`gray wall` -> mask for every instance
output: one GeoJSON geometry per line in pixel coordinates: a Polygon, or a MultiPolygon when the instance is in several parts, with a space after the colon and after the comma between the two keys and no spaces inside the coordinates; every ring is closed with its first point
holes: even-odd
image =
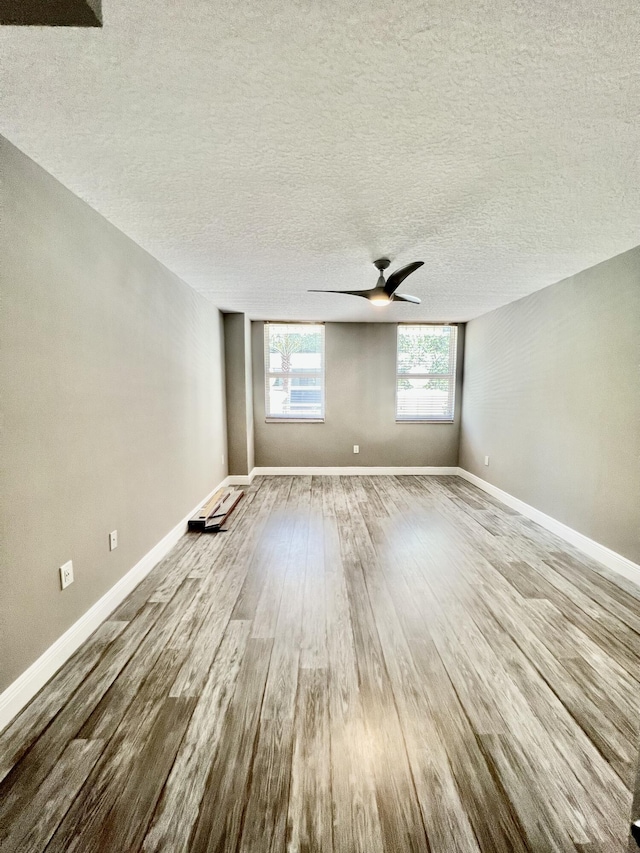
{"type": "Polygon", "coordinates": [[[253,429],[253,400],[251,378],[251,349],[250,322],[244,313],[228,313],[224,315],[225,373],[228,447],[228,470],[231,475],[248,475],[254,466],[253,429]]]}
{"type": "Polygon", "coordinates": [[[4,205],[0,245],[3,431],[0,512],[2,519],[0,690],[23,671],[226,476],[221,455],[226,452],[220,314],[211,305],[10,144],[0,139],[4,205]],[[58,566],[73,558],[76,580],[64,593],[59,587],[58,566]],[[109,553],[108,532],[119,531],[119,547],[109,553]]]}
{"type": "Polygon", "coordinates": [[[247,452],[247,463],[249,472],[254,468],[255,462],[254,410],[253,381],[252,338],[252,325],[250,319],[244,314],[245,374],[246,416],[247,452]]]}
{"type": "Polygon", "coordinates": [[[635,249],[466,324],[465,381],[460,456],[460,466],[635,562],[640,562],[640,248],[635,249]],[[490,455],[490,467],[483,466],[484,455],[490,455]]]}
{"type": "Polygon", "coordinates": [[[285,466],[457,466],[463,337],[463,329],[459,327],[458,376],[455,420],[453,424],[396,424],[395,417],[396,324],[387,323],[327,323],[325,327],[326,390],[324,423],[265,423],[263,323],[252,323],[254,400],[255,463],[257,467],[285,466]],[[353,444],[360,444],[360,454],[353,455],[353,444]]]}

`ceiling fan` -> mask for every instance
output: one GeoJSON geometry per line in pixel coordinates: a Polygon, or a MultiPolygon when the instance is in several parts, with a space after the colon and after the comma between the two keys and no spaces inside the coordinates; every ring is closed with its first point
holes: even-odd
{"type": "Polygon", "coordinates": [[[386,258],[382,258],[373,262],[380,274],[376,286],[370,289],[364,290],[311,290],[307,292],[319,292],[338,293],[363,297],[367,299],[373,304],[377,306],[387,305],[394,301],[406,302],[420,304],[421,300],[417,297],[405,294],[399,294],[395,292],[402,282],[412,273],[425,263],[421,261],[413,262],[390,274],[387,280],[384,279],[383,271],[387,269],[390,264],[390,260],[386,258]]]}

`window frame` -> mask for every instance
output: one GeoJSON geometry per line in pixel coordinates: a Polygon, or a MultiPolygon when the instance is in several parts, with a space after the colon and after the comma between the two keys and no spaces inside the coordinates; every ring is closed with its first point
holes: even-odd
{"type": "Polygon", "coordinates": [[[396,360],[395,383],[395,423],[400,424],[451,424],[455,423],[457,401],[456,386],[458,359],[458,324],[450,323],[398,323],[396,334],[396,360]],[[438,328],[447,327],[452,329],[450,349],[450,371],[446,373],[414,373],[410,376],[417,379],[450,379],[451,418],[417,417],[398,417],[398,380],[407,377],[407,373],[400,373],[400,352],[399,348],[400,338],[400,330],[407,327],[417,327],[438,328]]]}
{"type": "Polygon", "coordinates": [[[326,370],[325,363],[325,324],[318,322],[271,321],[265,321],[263,333],[264,384],[265,416],[265,423],[324,423],[326,414],[325,403],[326,398],[325,391],[326,384],[325,379],[326,370]],[[321,416],[305,417],[298,413],[294,416],[269,415],[269,379],[274,378],[282,378],[284,373],[269,371],[268,352],[268,331],[270,326],[301,326],[318,327],[321,331],[321,370],[317,373],[311,374],[299,371],[290,371],[286,374],[290,379],[320,377],[321,381],[321,416]]]}

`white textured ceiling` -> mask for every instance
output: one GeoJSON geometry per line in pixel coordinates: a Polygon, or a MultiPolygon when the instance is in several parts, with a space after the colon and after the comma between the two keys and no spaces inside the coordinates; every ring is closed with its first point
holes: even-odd
{"type": "Polygon", "coordinates": [[[640,5],[637,0],[573,0],[569,3],[552,0],[237,0],[104,0],[104,30],[0,27],[0,131],[47,170],[223,310],[246,310],[253,318],[351,320],[466,320],[617,254],[640,242],[640,5]],[[423,298],[422,305],[378,309],[357,298],[305,293],[311,287],[356,288],[374,286],[376,273],[370,262],[383,254],[392,258],[392,268],[419,258],[427,263],[400,288],[423,298]]]}

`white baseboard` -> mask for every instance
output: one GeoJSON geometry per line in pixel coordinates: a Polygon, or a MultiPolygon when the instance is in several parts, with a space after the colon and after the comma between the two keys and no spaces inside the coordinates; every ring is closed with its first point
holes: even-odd
{"type": "Polygon", "coordinates": [[[171,549],[186,531],[189,518],[220,488],[226,484],[226,480],[213,490],[159,542],[77,621],[42,654],[34,663],[0,694],[0,730],[1,732],[80,646],[133,590],[171,549]]]}
{"type": "Polygon", "coordinates": [[[623,576],[636,584],[640,586],[640,566],[634,562],[548,515],[477,476],[459,467],[458,474],[463,478],[517,511],[568,542],[612,571],[623,576]]]}
{"type": "Polygon", "coordinates": [[[224,486],[239,485],[250,485],[253,479],[255,469],[248,475],[229,475],[225,480],[222,485],[224,486]]]}
{"type": "Polygon", "coordinates": [[[250,476],[252,480],[254,476],[262,475],[275,476],[315,475],[320,476],[331,476],[335,475],[346,476],[371,475],[454,475],[458,474],[458,467],[410,466],[351,466],[339,467],[329,466],[323,467],[255,467],[250,476]]]}

